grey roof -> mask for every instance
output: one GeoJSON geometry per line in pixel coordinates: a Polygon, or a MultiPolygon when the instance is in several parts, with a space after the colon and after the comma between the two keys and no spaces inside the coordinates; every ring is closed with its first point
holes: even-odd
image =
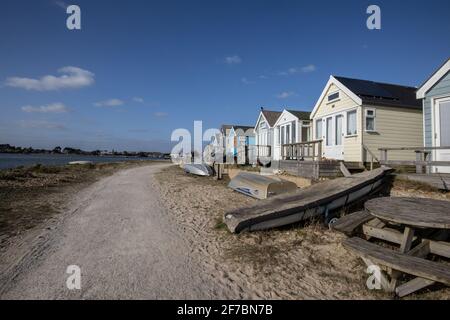
{"type": "Polygon", "coordinates": [[[234,125],[222,125],[222,132],[225,132],[223,133],[228,134],[228,132],[231,128],[235,128],[233,129],[236,130],[240,129],[246,133],[247,133],[248,130],[254,130],[254,127],[252,126],[234,125]]]}
{"type": "Polygon", "coordinates": [[[262,110],[262,112],[268,123],[269,123],[270,127],[273,127],[278,119],[282,113],[283,112],[276,111],[262,110]]]}
{"type": "Polygon", "coordinates": [[[287,109],[285,110],[297,117],[298,119],[303,120],[310,120],[310,116],[311,112],[301,111],[291,110],[287,109]]]}
{"type": "Polygon", "coordinates": [[[417,109],[422,109],[421,101],[416,99],[416,92],[417,88],[413,87],[369,81],[336,76],[334,76],[337,80],[362,99],[363,104],[410,108],[417,109]]]}

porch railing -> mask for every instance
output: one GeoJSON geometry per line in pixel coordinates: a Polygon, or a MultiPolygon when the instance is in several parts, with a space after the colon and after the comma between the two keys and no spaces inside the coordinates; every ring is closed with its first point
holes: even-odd
{"type": "Polygon", "coordinates": [[[380,164],[390,166],[416,166],[416,173],[424,173],[424,166],[426,173],[431,173],[432,166],[450,166],[450,161],[436,161],[432,160],[432,152],[440,150],[450,150],[450,146],[445,146],[441,147],[410,147],[388,148],[379,148],[380,154],[380,164]],[[411,151],[415,152],[416,156],[416,161],[400,160],[390,160],[388,157],[390,151],[411,151]]]}
{"type": "Polygon", "coordinates": [[[272,156],[272,150],[271,146],[267,145],[256,145],[251,147],[254,147],[257,159],[264,157],[264,158],[268,158],[272,156]]]}
{"type": "Polygon", "coordinates": [[[315,140],[311,141],[289,144],[285,144],[281,146],[281,158],[284,160],[308,160],[317,161],[321,159],[322,155],[322,140],[315,140]]]}
{"type": "Polygon", "coordinates": [[[362,146],[363,148],[367,153],[370,158],[370,170],[373,170],[374,166],[374,162],[380,162],[379,160],[369,148],[364,144],[362,146]]]}

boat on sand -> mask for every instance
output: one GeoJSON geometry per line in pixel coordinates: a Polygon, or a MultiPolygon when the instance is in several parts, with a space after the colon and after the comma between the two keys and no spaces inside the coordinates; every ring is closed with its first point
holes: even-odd
{"type": "Polygon", "coordinates": [[[259,174],[248,172],[240,172],[231,180],[228,186],[229,187],[236,191],[255,198],[260,199],[265,199],[269,197],[296,190],[298,185],[290,181],[284,180],[275,176],[264,176],[259,174]]]}
{"type": "Polygon", "coordinates": [[[201,176],[209,176],[213,175],[213,171],[211,167],[209,165],[203,164],[197,164],[194,163],[190,164],[185,164],[184,163],[183,168],[186,173],[188,173],[201,176]]]}
{"type": "Polygon", "coordinates": [[[386,180],[388,173],[392,171],[390,168],[384,167],[373,170],[360,173],[347,177],[339,178],[318,183],[308,188],[276,196],[263,200],[252,206],[238,209],[224,214],[224,221],[231,232],[238,233],[244,231],[250,231],[263,230],[291,224],[316,216],[323,215],[328,222],[338,210],[351,204],[362,200],[369,195],[380,190],[386,180]]]}

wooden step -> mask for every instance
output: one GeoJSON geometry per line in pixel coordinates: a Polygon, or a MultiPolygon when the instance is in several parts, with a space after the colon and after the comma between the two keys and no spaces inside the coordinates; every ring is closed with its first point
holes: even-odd
{"type": "Polygon", "coordinates": [[[343,242],[343,246],[347,249],[366,259],[372,261],[377,264],[385,266],[401,272],[445,284],[450,286],[450,268],[445,264],[427,260],[405,254],[386,248],[374,244],[360,238],[355,237],[347,239],[343,242]]]}
{"type": "Polygon", "coordinates": [[[341,217],[337,222],[331,225],[332,229],[343,233],[350,236],[354,234],[359,227],[363,224],[372,219],[375,218],[366,211],[359,211],[354,213],[341,217]]]}

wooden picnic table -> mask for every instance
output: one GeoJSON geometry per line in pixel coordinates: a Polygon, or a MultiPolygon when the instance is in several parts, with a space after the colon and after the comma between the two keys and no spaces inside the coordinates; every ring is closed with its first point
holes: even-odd
{"type": "MultiPolygon", "coordinates": [[[[391,253],[386,248],[382,248],[359,238],[348,239],[344,245],[361,255],[367,265],[372,265],[377,262],[388,267],[388,272],[391,280],[384,279],[384,288],[389,291],[394,291],[401,297],[430,285],[437,281],[450,285],[450,269],[448,265],[426,260],[427,255],[431,253],[435,255],[450,258],[450,245],[447,241],[450,228],[450,201],[445,201],[421,198],[389,197],[372,199],[365,203],[365,212],[358,213],[353,220],[363,223],[362,230],[367,239],[376,238],[400,245],[399,249],[391,253]],[[398,280],[403,272],[417,276],[412,280],[398,287],[398,280]],[[426,238],[422,235],[431,233],[415,232],[421,229],[432,229],[433,233],[440,235],[426,238]],[[368,214],[374,218],[369,220],[368,214]]],[[[347,224],[356,225],[351,219],[347,219],[347,224]]],[[[345,223],[341,223],[341,228],[345,227],[345,223]]]]}
{"type": "Polygon", "coordinates": [[[413,227],[445,229],[450,229],[450,202],[448,201],[420,198],[394,197],[384,197],[370,200],[366,202],[365,207],[370,214],[382,220],[407,225],[413,227]]]}

